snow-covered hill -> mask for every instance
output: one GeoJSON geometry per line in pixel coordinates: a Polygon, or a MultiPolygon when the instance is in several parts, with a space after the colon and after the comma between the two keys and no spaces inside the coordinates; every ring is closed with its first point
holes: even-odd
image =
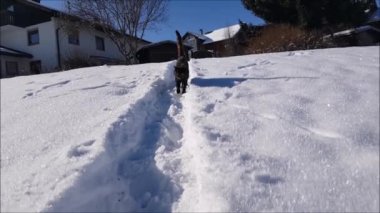
{"type": "Polygon", "coordinates": [[[290,52],[221,58],[191,60],[190,86],[186,95],[175,95],[172,71],[174,62],[128,66],[102,66],[49,74],[1,79],[1,211],[44,211],[48,212],[95,211],[107,212],[130,211],[228,212],[233,211],[354,211],[379,212],[379,46],[290,52]]]}

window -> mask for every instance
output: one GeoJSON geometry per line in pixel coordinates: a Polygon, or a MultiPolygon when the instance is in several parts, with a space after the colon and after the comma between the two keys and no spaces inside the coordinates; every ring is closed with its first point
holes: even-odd
{"type": "Polygon", "coordinates": [[[18,63],[13,61],[6,61],[6,72],[7,76],[14,76],[18,75],[18,63]]]}
{"type": "Polygon", "coordinates": [[[41,72],[41,62],[39,59],[38,61],[34,61],[30,62],[30,68],[31,74],[40,74],[41,72]]]}
{"type": "Polygon", "coordinates": [[[12,12],[14,12],[14,7],[15,6],[11,5],[7,8],[7,11],[12,12]]]}
{"type": "Polygon", "coordinates": [[[77,31],[73,31],[75,32],[70,32],[68,35],[68,40],[69,44],[79,45],[79,32],[77,31]]]}
{"type": "Polygon", "coordinates": [[[96,40],[96,48],[97,50],[101,50],[104,51],[105,49],[104,40],[105,39],[97,36],[95,36],[96,40]]]}
{"type": "Polygon", "coordinates": [[[39,44],[39,32],[37,28],[36,30],[34,30],[28,31],[28,44],[31,45],[39,44]]]}

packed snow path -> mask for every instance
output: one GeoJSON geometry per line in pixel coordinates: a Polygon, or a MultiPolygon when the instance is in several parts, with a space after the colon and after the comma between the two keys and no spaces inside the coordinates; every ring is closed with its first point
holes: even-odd
{"type": "Polygon", "coordinates": [[[114,212],[155,211],[166,212],[171,211],[171,206],[179,197],[182,189],[164,174],[162,168],[158,168],[155,161],[155,152],[159,145],[164,145],[166,149],[176,150],[178,141],[182,136],[181,127],[170,118],[167,113],[172,104],[171,85],[164,79],[156,81],[146,95],[139,100],[123,115],[115,122],[106,134],[105,148],[106,152],[90,165],[75,185],[70,188],[60,199],[52,203],[48,212],[62,211],[67,212],[79,211],[84,212],[114,212]]]}
{"type": "Polygon", "coordinates": [[[172,68],[174,62],[123,67],[98,67],[63,73],[2,80],[2,149],[1,211],[78,211],[82,212],[171,211],[181,212],[282,211],[354,211],[379,212],[379,57],[378,47],[365,47],[291,52],[223,58],[191,60],[191,85],[186,95],[175,95],[172,68]],[[48,133],[44,133],[44,129],[31,129],[30,125],[35,123],[44,126],[48,133]],[[26,125],[16,122],[17,118],[25,118],[26,125]],[[67,125],[61,131],[62,123],[67,125]],[[23,111],[24,107],[33,111],[23,111]]]}

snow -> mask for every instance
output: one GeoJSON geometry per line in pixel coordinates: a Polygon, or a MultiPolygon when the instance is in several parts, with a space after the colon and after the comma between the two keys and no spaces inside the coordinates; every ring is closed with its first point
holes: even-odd
{"type": "Polygon", "coordinates": [[[234,25],[223,28],[218,29],[204,35],[205,37],[210,38],[204,42],[205,44],[220,41],[234,37],[241,27],[240,24],[235,24],[237,25],[234,25]]]}
{"type": "Polygon", "coordinates": [[[175,62],[157,63],[129,66],[101,66],[48,74],[1,79],[1,212],[73,212],[118,212],[141,211],[212,212],[304,211],[331,212],[345,211],[358,212],[379,212],[379,47],[352,47],[344,48],[275,53],[223,58],[198,59],[190,61],[190,87],[185,95],[175,95],[172,70],[175,62]]]}
{"type": "MultiPolygon", "coordinates": [[[[365,26],[356,27],[358,28],[353,28],[346,30],[338,32],[333,34],[333,36],[345,36],[350,35],[355,32],[356,33],[360,33],[365,31],[372,30],[378,32],[380,32],[380,30],[376,28],[369,25],[363,25],[365,26]]],[[[326,36],[326,38],[329,37],[331,36],[326,36]]]]}

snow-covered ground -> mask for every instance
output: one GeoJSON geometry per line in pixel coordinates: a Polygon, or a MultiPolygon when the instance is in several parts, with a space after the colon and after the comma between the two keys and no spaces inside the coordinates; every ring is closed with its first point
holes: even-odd
{"type": "Polygon", "coordinates": [[[190,87],[185,95],[175,95],[172,71],[174,62],[127,66],[102,66],[49,74],[1,79],[1,212],[108,211],[176,211],[180,212],[281,211],[332,211],[379,212],[379,47],[357,47],[241,56],[237,57],[190,60],[190,87]]]}

